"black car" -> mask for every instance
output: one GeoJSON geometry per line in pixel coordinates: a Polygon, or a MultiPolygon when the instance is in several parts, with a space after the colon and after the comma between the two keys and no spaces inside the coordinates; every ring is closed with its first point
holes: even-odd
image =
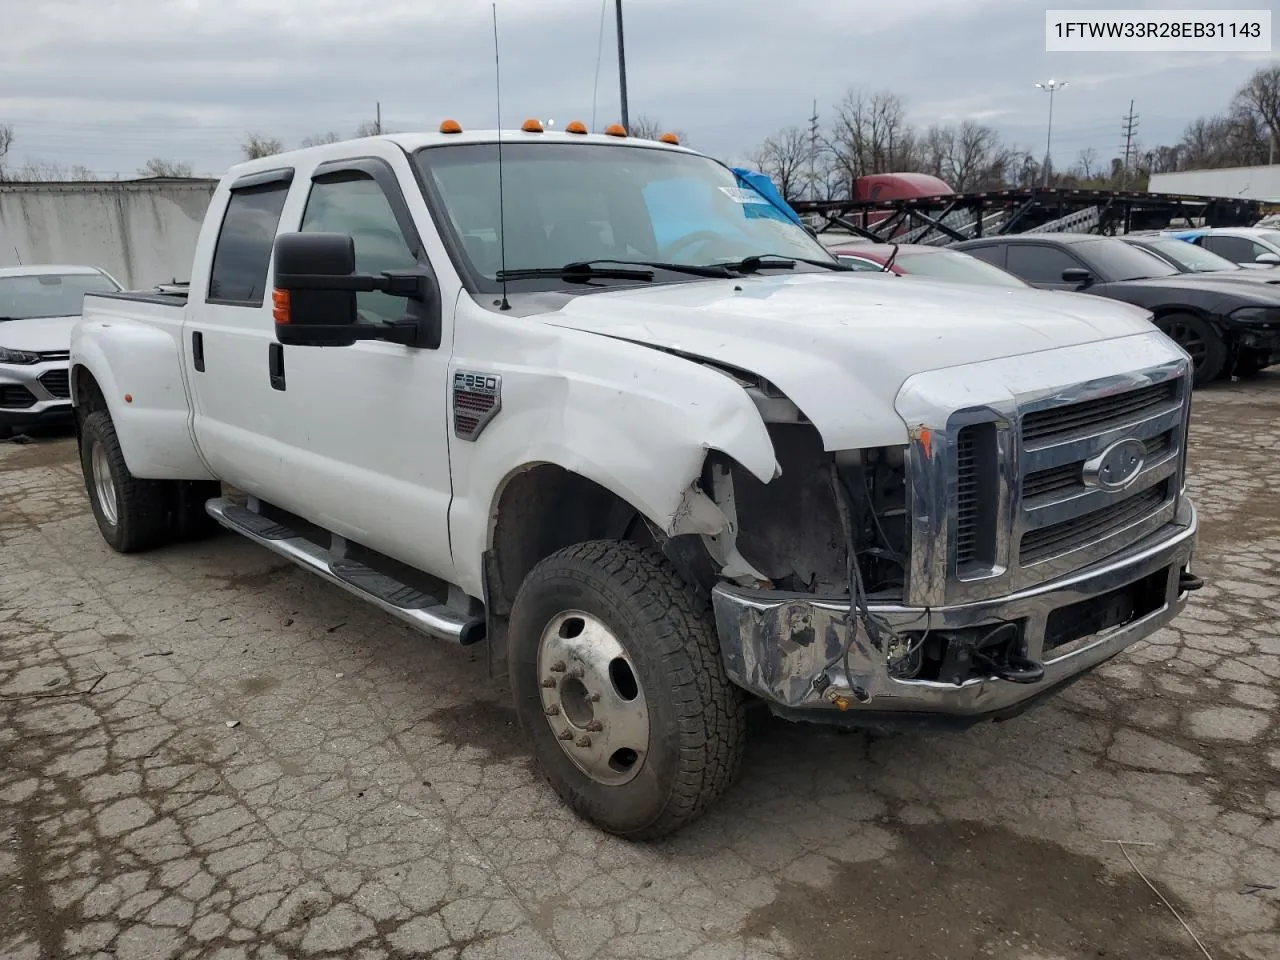
{"type": "Polygon", "coordinates": [[[1280,271],[1249,269],[1204,248],[1186,241],[1166,236],[1123,236],[1122,240],[1130,245],[1155,255],[1176,268],[1183,274],[1207,275],[1211,278],[1280,286],[1280,271]]]}
{"type": "Polygon", "coordinates": [[[1169,263],[1118,238],[1084,234],[1022,234],[967,240],[951,246],[1002,268],[1036,287],[1086,293],[1124,301],[1152,311],[1156,326],[1182,346],[1193,359],[1195,384],[1200,385],[1225,375],[1249,376],[1280,360],[1280,286],[1183,273],[1169,263]]]}

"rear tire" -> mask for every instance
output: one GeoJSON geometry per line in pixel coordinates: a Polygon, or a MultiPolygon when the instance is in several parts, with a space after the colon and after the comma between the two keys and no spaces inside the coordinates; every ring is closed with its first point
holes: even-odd
{"type": "Polygon", "coordinates": [[[517,714],[544,777],[575,813],[604,830],[631,840],[650,840],[669,835],[701,816],[734,780],[745,744],[744,697],[725,674],[709,598],[685,583],[659,554],[628,541],[594,541],[568,547],[539,562],[522,583],[512,610],[508,648],[510,679],[517,714]]]}
{"type": "Polygon", "coordinates": [[[1209,323],[1196,315],[1185,313],[1175,313],[1156,318],[1155,325],[1187,352],[1191,356],[1193,364],[1193,385],[1199,387],[1211,382],[1222,374],[1227,360],[1226,346],[1209,323]]]}
{"type": "Polygon", "coordinates": [[[83,419],[79,441],[80,458],[90,505],[102,537],[116,552],[127,553],[143,551],[162,545],[170,539],[169,513],[171,492],[163,481],[136,478],[128,470],[109,413],[100,410],[91,413],[83,419]]]}

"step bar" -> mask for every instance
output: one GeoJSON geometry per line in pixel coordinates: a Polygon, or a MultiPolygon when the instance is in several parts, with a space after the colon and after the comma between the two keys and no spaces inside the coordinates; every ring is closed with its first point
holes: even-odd
{"type": "Polygon", "coordinates": [[[218,523],[310,571],[432,637],[461,645],[471,645],[484,639],[485,625],[481,618],[461,616],[447,607],[436,598],[350,559],[333,556],[329,550],[298,534],[290,528],[226,498],[215,498],[206,502],[206,510],[218,523]]]}

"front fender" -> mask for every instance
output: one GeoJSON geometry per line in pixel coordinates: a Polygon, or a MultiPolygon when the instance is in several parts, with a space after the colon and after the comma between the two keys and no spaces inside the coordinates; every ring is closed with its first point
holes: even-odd
{"type": "Polygon", "coordinates": [[[537,464],[553,464],[592,481],[623,499],[665,533],[708,532],[717,511],[706,497],[691,490],[710,451],[720,451],[767,484],[779,472],[772,441],[754,403],[743,388],[727,376],[695,362],[639,345],[585,332],[530,330],[525,364],[455,361],[455,369],[482,369],[502,376],[502,410],[474,443],[451,437],[454,493],[451,527],[455,563],[468,587],[482,581],[481,558],[489,547],[498,503],[510,478],[537,464]]]}
{"type": "Polygon", "coordinates": [[[79,370],[90,373],[101,390],[129,471],[136,477],[151,479],[215,479],[198,453],[191,430],[191,410],[183,377],[183,362],[177,344],[170,332],[121,317],[84,319],[72,331],[70,363],[73,405],[82,406],[86,400],[77,384],[79,370]]]}

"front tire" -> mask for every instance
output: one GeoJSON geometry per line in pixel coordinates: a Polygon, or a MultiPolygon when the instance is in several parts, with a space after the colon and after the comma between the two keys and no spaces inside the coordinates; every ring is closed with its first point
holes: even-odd
{"type": "Polygon", "coordinates": [[[508,650],[511,683],[517,714],[544,777],[575,813],[608,832],[633,840],[650,840],[669,835],[701,816],[730,785],[739,767],[745,741],[744,698],[726,677],[708,598],[683,582],[660,554],[626,541],[595,541],[567,547],[537,564],[520,587],[511,615],[508,650]]]}
{"type": "Polygon", "coordinates": [[[1188,353],[1193,361],[1193,385],[1198,387],[1214,381],[1222,374],[1228,358],[1226,346],[1211,325],[1200,317],[1187,313],[1176,313],[1156,318],[1155,325],[1188,353]]]}
{"type": "Polygon", "coordinates": [[[79,442],[80,458],[91,509],[104,540],[117,552],[126,553],[138,552],[160,546],[168,540],[170,531],[168,520],[170,493],[163,481],[137,479],[128,470],[109,414],[99,409],[85,417],[81,427],[79,442]]]}

